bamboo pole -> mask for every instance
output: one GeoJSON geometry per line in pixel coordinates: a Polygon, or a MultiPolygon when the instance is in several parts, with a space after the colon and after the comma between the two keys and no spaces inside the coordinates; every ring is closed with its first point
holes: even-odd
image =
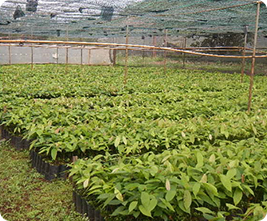
{"type": "Polygon", "coordinates": [[[59,47],[56,47],[56,61],[55,72],[58,73],[59,65],[59,47]]]}
{"type": "Polygon", "coordinates": [[[252,92],[254,81],[255,68],[255,64],[256,58],[255,59],[257,43],[258,32],[258,28],[260,12],[260,8],[261,2],[259,2],[261,1],[257,2],[257,10],[256,19],[255,30],[254,43],[253,50],[252,63],[251,67],[250,82],[249,92],[248,107],[248,112],[250,112],[251,108],[252,96],[252,92]]]}
{"type": "MultiPolygon", "coordinates": [[[[31,70],[33,70],[33,46],[31,43],[31,70]]],[[[33,31],[31,26],[31,39],[33,39],[33,31]]]]}
{"type": "MultiPolygon", "coordinates": [[[[164,50],[164,73],[166,76],[167,66],[166,68],[167,60],[167,52],[168,51],[164,50]]],[[[165,35],[164,40],[164,46],[167,47],[167,29],[165,29],[164,32],[165,35]]]]}
{"type": "MultiPolygon", "coordinates": [[[[185,68],[185,53],[183,53],[183,68],[185,68]]],[[[186,48],[187,40],[186,36],[184,39],[184,48],[186,48]]]]}
{"type": "Polygon", "coordinates": [[[56,47],[56,60],[58,66],[59,60],[59,49],[60,48],[56,47]]]}
{"type": "Polygon", "coordinates": [[[126,43],[125,58],[125,64],[124,79],[124,84],[125,86],[127,82],[128,72],[128,51],[129,35],[129,27],[127,24],[126,33],[126,43]]]}
{"type": "MultiPolygon", "coordinates": [[[[69,57],[68,55],[69,53],[68,54],[69,50],[68,49],[70,48],[66,47],[66,51],[65,54],[66,52],[65,65],[65,73],[67,74],[68,73],[68,69],[69,57]]],[[[69,27],[67,24],[66,31],[66,36],[68,42],[69,40],[69,27]]]]}
{"type": "MultiPolygon", "coordinates": [[[[126,44],[113,43],[109,43],[89,42],[84,42],[64,41],[59,41],[35,40],[25,40],[22,39],[18,40],[0,40],[0,43],[18,43],[23,44],[27,43],[46,44],[58,44],[79,45],[85,45],[90,46],[88,45],[103,46],[115,46],[126,47],[126,44]]],[[[242,59],[244,58],[249,59],[253,57],[254,56],[244,56],[224,55],[210,54],[198,52],[190,51],[192,50],[179,49],[160,47],[159,47],[144,45],[128,44],[127,47],[139,48],[143,48],[153,50],[153,49],[160,50],[165,50],[175,52],[205,56],[210,57],[227,58],[231,58],[242,59]]],[[[265,55],[258,55],[254,57],[256,58],[267,58],[267,54],[265,55]]]]}
{"type": "MultiPolygon", "coordinates": [[[[247,39],[248,31],[248,26],[245,26],[245,30],[243,31],[245,31],[244,46],[242,53],[242,56],[245,56],[246,54],[247,39]]],[[[245,66],[245,58],[243,58],[242,61],[241,76],[241,83],[243,83],[244,74],[245,66]]]]}

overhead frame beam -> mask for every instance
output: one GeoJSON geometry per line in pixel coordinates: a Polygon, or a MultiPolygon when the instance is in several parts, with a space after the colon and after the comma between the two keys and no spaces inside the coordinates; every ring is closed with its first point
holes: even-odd
{"type": "MultiPolygon", "coordinates": [[[[143,48],[153,50],[153,49],[160,50],[164,50],[168,51],[184,53],[196,55],[211,57],[226,58],[235,58],[240,59],[247,58],[245,59],[253,58],[253,55],[251,56],[243,56],[225,55],[221,55],[204,53],[191,51],[192,50],[177,49],[165,47],[159,47],[143,45],[131,44],[110,43],[89,42],[84,42],[64,41],[58,41],[38,40],[25,40],[22,39],[18,40],[0,40],[0,43],[7,43],[28,44],[34,43],[39,44],[54,44],[61,45],[59,44],[68,45],[83,45],[92,46],[92,45],[101,47],[106,46],[128,47],[128,49],[131,48],[143,48]]],[[[265,55],[255,55],[254,57],[257,58],[267,58],[267,54],[265,55]]]]}

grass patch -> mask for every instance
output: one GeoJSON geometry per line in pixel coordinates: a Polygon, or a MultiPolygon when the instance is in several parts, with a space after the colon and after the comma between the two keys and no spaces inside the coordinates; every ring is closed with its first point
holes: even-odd
{"type": "Polygon", "coordinates": [[[62,220],[67,221],[83,221],[87,220],[74,211],[74,206],[72,202],[72,186],[68,181],[58,180],[51,182],[44,180],[43,176],[30,167],[29,155],[29,151],[18,152],[13,150],[8,143],[1,139],[0,144],[0,212],[3,218],[9,221],[45,220],[54,221],[62,220]]]}

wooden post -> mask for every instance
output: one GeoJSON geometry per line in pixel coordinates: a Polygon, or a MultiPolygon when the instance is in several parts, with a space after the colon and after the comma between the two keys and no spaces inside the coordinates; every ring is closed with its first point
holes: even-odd
{"type": "MultiPolygon", "coordinates": [[[[248,26],[245,26],[244,31],[245,35],[244,42],[244,47],[242,53],[243,51],[242,55],[245,56],[246,54],[247,39],[248,31],[248,26]]],[[[244,74],[245,66],[245,58],[243,58],[242,61],[241,77],[241,83],[243,83],[244,74]]]]}
{"type": "Polygon", "coordinates": [[[56,60],[55,73],[59,73],[58,72],[59,64],[58,66],[59,62],[59,49],[57,45],[56,50],[56,60]]]}
{"type": "MultiPolygon", "coordinates": [[[[69,49],[67,45],[66,50],[66,58],[65,62],[66,60],[65,65],[65,73],[69,72],[68,71],[68,67],[69,59],[68,53],[69,49]]],[[[68,42],[69,39],[69,25],[67,25],[66,35],[67,39],[68,42]]]]}
{"type": "MultiPolygon", "coordinates": [[[[167,68],[166,66],[167,60],[167,52],[168,51],[164,50],[164,73],[166,76],[166,72],[167,68]]],[[[164,40],[164,46],[167,47],[167,29],[164,30],[165,35],[164,40]]]]}
{"type": "MultiPolygon", "coordinates": [[[[184,47],[186,50],[187,44],[187,39],[185,36],[184,41],[184,47]]],[[[185,53],[183,53],[183,68],[185,68],[185,53]]]]}
{"type": "Polygon", "coordinates": [[[117,50],[115,49],[113,49],[113,66],[117,65],[116,64],[117,50]]]}
{"type": "Polygon", "coordinates": [[[257,42],[258,32],[258,28],[260,12],[260,7],[261,3],[259,0],[257,3],[257,10],[256,19],[255,30],[254,43],[253,50],[252,63],[251,68],[250,81],[249,94],[248,107],[248,111],[249,113],[251,109],[252,93],[254,80],[255,68],[255,61],[257,42]]]}
{"type": "Polygon", "coordinates": [[[129,27],[127,24],[126,33],[126,43],[125,58],[125,64],[124,79],[124,84],[125,86],[127,82],[128,70],[128,51],[129,35],[129,27]]]}
{"type": "Polygon", "coordinates": [[[59,60],[59,48],[57,46],[56,51],[56,60],[58,66],[59,60]]]}
{"type": "Polygon", "coordinates": [[[68,71],[68,66],[69,60],[68,53],[69,49],[68,51],[68,45],[66,48],[66,53],[65,66],[65,73],[69,72],[68,71]]]}
{"type": "MultiPolygon", "coordinates": [[[[33,70],[33,46],[31,43],[31,70],[33,70]]],[[[33,31],[31,26],[31,39],[33,39],[33,31]]]]}
{"type": "Polygon", "coordinates": [[[9,63],[11,66],[11,45],[8,46],[9,59],[9,63]]]}

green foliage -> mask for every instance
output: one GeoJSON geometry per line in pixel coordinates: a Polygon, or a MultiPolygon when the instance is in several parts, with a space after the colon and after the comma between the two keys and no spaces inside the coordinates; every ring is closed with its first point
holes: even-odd
{"type": "Polygon", "coordinates": [[[61,162],[70,163],[73,156],[87,159],[78,161],[72,166],[71,173],[81,194],[108,216],[107,220],[148,220],[172,220],[178,217],[181,220],[189,220],[193,217],[214,220],[249,218],[253,215],[260,217],[265,210],[266,190],[266,150],[267,139],[266,78],[259,76],[255,77],[253,109],[249,115],[246,111],[247,105],[247,84],[239,84],[239,76],[226,74],[184,70],[168,70],[166,75],[153,68],[129,69],[129,80],[126,86],[123,85],[122,69],[110,67],[91,67],[82,71],[76,67],[70,68],[69,73],[59,67],[56,74],[49,66],[41,66],[33,73],[20,66],[2,67],[4,84],[3,91],[0,95],[0,123],[8,128],[13,133],[22,135],[26,138],[34,140],[30,148],[34,148],[50,161],[57,163],[61,162]]]}
{"type": "Polygon", "coordinates": [[[100,155],[92,159],[84,160],[78,160],[71,168],[70,173],[77,187],[88,201],[92,201],[97,198],[96,206],[100,207],[104,213],[107,211],[114,211],[113,216],[119,216],[135,217],[141,220],[149,220],[149,217],[161,217],[168,220],[171,217],[184,217],[184,220],[188,220],[190,216],[199,217],[203,213],[210,221],[216,218],[229,219],[235,216],[241,219],[247,216],[249,212],[245,212],[247,208],[251,208],[251,213],[259,210],[261,215],[266,208],[264,202],[267,196],[266,185],[266,179],[267,175],[265,170],[257,170],[255,167],[256,162],[260,162],[260,166],[264,169],[267,165],[267,160],[261,156],[266,156],[266,141],[262,141],[257,145],[255,142],[252,148],[251,143],[248,141],[229,145],[225,148],[213,146],[202,146],[198,149],[194,150],[167,150],[160,154],[156,154],[149,152],[140,156],[122,157],[111,155],[104,156],[100,155]],[[201,168],[195,167],[199,162],[199,154],[203,155],[203,164],[201,168]],[[82,184],[83,180],[90,179],[89,185],[85,188],[82,184]],[[211,162],[209,159],[211,155],[215,155],[215,162],[211,162]],[[204,174],[207,179],[202,179],[204,174]],[[258,209],[254,208],[255,203],[258,209]],[[155,174],[155,167],[157,171],[155,174]]]}

